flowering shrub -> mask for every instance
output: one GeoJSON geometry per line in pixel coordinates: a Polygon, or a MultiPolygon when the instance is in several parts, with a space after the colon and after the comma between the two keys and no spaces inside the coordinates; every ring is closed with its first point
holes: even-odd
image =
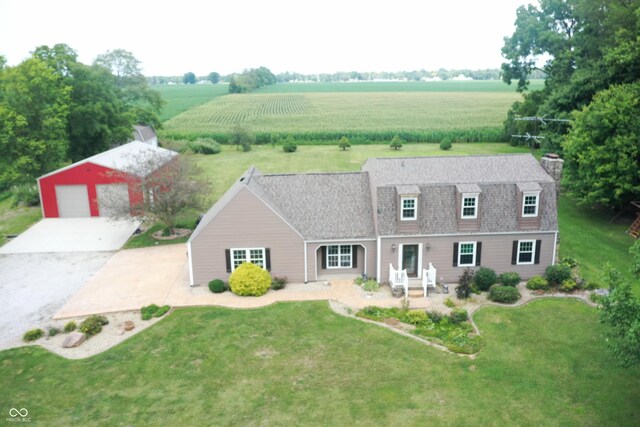
{"type": "Polygon", "coordinates": [[[260,296],[265,294],[270,289],[272,281],[271,277],[268,271],[259,266],[252,263],[243,263],[233,271],[229,279],[230,288],[233,293],[242,296],[260,296]]]}

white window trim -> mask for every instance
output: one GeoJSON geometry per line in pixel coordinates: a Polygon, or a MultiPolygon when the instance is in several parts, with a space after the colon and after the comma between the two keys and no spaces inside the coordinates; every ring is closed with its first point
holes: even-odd
{"type": "Polygon", "coordinates": [[[401,204],[400,217],[401,221],[408,221],[415,220],[417,219],[418,203],[418,198],[414,196],[401,196],[401,204]],[[414,202],[414,207],[413,209],[414,213],[413,217],[404,217],[404,201],[407,200],[413,200],[414,202]]]}
{"type": "Polygon", "coordinates": [[[479,206],[478,205],[479,193],[464,193],[462,194],[461,203],[461,209],[460,214],[462,219],[475,219],[477,218],[479,206]],[[465,215],[464,212],[465,207],[464,204],[465,199],[475,199],[474,215],[465,215]]]}
{"type": "MultiPolygon", "coordinates": [[[[478,242],[475,241],[471,242],[458,242],[458,266],[461,267],[468,267],[475,266],[476,264],[477,247],[477,243],[478,242]],[[472,244],[473,246],[473,251],[472,262],[469,264],[464,264],[461,262],[462,250],[462,245],[466,245],[468,244],[472,244]]],[[[463,255],[467,255],[469,254],[465,254],[463,255]]]]}
{"type": "Polygon", "coordinates": [[[533,265],[535,262],[536,244],[536,240],[518,240],[517,256],[516,261],[516,265],[533,265]],[[531,261],[529,262],[520,262],[521,246],[522,243],[532,243],[531,257],[531,261]]]}
{"type": "Polygon", "coordinates": [[[522,207],[521,214],[522,212],[522,217],[525,218],[529,217],[529,218],[538,216],[539,208],[540,196],[540,192],[538,191],[536,192],[523,192],[522,201],[522,207]],[[536,196],[535,213],[533,214],[525,214],[525,203],[526,197],[530,197],[532,196],[536,196]]]}
{"type": "Polygon", "coordinates": [[[336,269],[353,268],[353,250],[352,245],[340,244],[335,245],[327,245],[326,256],[326,265],[327,269],[336,269]],[[333,246],[338,247],[338,254],[331,254],[331,256],[338,257],[338,266],[330,266],[329,259],[330,254],[329,253],[329,248],[333,246]],[[340,248],[344,246],[349,248],[349,266],[341,266],[341,257],[348,254],[343,254],[340,248]]]}
{"type": "Polygon", "coordinates": [[[258,250],[262,251],[263,269],[266,269],[266,248],[230,248],[230,257],[231,269],[232,273],[235,269],[235,261],[236,259],[234,255],[236,251],[244,251],[245,255],[244,262],[251,262],[250,253],[251,250],[258,250]]]}

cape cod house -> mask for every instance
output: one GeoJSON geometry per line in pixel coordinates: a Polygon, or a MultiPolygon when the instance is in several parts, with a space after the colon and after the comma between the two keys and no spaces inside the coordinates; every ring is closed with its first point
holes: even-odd
{"type": "Polygon", "coordinates": [[[556,180],[549,175],[548,170],[561,171],[562,159],[544,158],[546,169],[530,154],[509,155],[369,159],[357,173],[262,174],[253,167],[246,171],[204,216],[188,243],[191,285],[205,284],[214,278],[227,279],[232,271],[243,262],[253,262],[293,282],[305,282],[364,274],[382,281],[424,281],[431,273],[430,281],[455,282],[466,267],[488,266],[498,272],[517,271],[524,280],[543,271],[554,262],[557,234],[556,180]]]}

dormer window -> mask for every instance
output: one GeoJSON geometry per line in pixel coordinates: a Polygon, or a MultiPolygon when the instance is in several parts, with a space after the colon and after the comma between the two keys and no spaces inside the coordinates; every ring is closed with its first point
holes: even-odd
{"type": "Polygon", "coordinates": [[[417,197],[413,197],[402,196],[401,199],[401,221],[413,220],[417,220],[417,197]]]}
{"type": "Polygon", "coordinates": [[[522,213],[522,217],[538,217],[539,196],[539,192],[524,192],[523,194],[522,213]]]}
{"type": "Polygon", "coordinates": [[[463,219],[473,219],[477,218],[478,198],[478,193],[466,193],[462,195],[462,201],[461,206],[462,204],[461,217],[463,219]]]}

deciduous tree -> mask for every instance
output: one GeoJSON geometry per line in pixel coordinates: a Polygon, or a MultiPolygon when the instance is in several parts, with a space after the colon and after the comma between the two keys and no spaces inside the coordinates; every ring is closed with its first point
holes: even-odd
{"type": "Polygon", "coordinates": [[[188,72],[183,75],[183,79],[182,80],[184,84],[195,84],[196,82],[196,77],[194,73],[192,72],[188,72]]]}

